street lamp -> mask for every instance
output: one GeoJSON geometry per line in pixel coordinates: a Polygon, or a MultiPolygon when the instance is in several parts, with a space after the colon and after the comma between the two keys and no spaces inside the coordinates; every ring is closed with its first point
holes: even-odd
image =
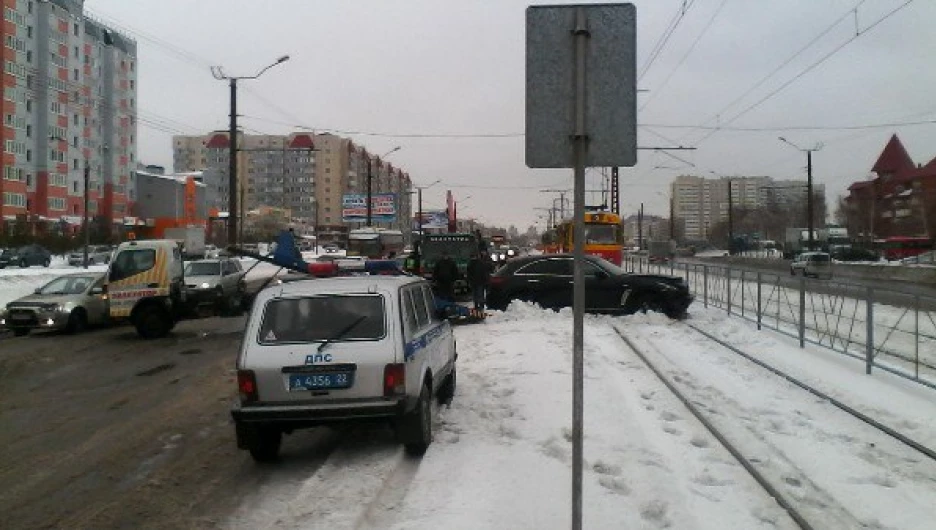
{"type": "MultiPolygon", "coordinates": [[[[442,182],[440,178],[433,182],[425,186],[413,186],[417,189],[418,201],[418,212],[417,217],[419,240],[420,245],[423,233],[423,212],[422,191],[442,182]]],[[[415,268],[418,273],[421,269],[421,252],[417,246],[417,251],[415,253],[415,268]]]]}
{"type": "MultiPolygon", "coordinates": [[[[367,189],[366,212],[366,226],[370,227],[372,223],[372,166],[373,158],[369,157],[368,159],[367,174],[367,189]]],[[[383,155],[379,157],[380,161],[384,159],[394,152],[399,151],[402,147],[398,145],[383,155]]]]}
{"type": "Polygon", "coordinates": [[[237,80],[256,79],[271,68],[289,60],[289,55],[283,55],[274,62],[262,69],[252,76],[226,76],[221,66],[211,67],[213,78],[220,80],[229,80],[230,92],[229,154],[229,195],[228,208],[229,212],[228,219],[228,244],[233,247],[237,242],[237,226],[238,222],[236,213],[238,210],[237,187],[238,189],[237,168],[237,112],[236,108],[237,94],[237,80]]]}
{"type": "Polygon", "coordinates": [[[808,249],[813,251],[814,243],[814,207],[812,177],[812,153],[821,149],[822,143],[817,144],[813,149],[804,149],[788,140],[783,137],[778,137],[779,140],[791,146],[800,151],[805,151],[807,154],[807,218],[808,240],[808,249]]]}

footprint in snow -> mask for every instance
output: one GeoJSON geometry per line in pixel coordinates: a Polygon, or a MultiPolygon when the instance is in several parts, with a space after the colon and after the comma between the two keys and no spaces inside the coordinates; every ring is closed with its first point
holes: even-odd
{"type": "Polygon", "coordinates": [[[664,527],[668,527],[672,525],[672,522],[667,518],[668,508],[668,503],[661,500],[655,500],[642,504],[639,510],[640,515],[644,520],[653,521],[664,527]]]}
{"type": "Polygon", "coordinates": [[[619,477],[605,476],[601,476],[599,479],[599,484],[614,493],[626,496],[631,494],[631,489],[624,479],[619,477]]]}
{"type": "Polygon", "coordinates": [[[677,428],[667,425],[665,426],[664,426],[662,430],[668,434],[676,436],[682,434],[682,431],[677,428]]]}
{"type": "Polygon", "coordinates": [[[660,416],[661,419],[668,422],[680,420],[682,418],[675,413],[668,411],[663,411],[660,416]]]}
{"type": "Polygon", "coordinates": [[[692,481],[697,484],[705,486],[722,486],[729,485],[735,483],[731,480],[725,479],[719,479],[713,476],[707,472],[705,472],[700,475],[693,477],[692,481]]]}
{"type": "Polygon", "coordinates": [[[592,466],[592,468],[597,474],[618,476],[622,474],[622,469],[620,466],[602,461],[603,460],[597,460],[592,466]]]}
{"type": "Polygon", "coordinates": [[[698,448],[707,448],[709,445],[709,441],[706,439],[699,436],[694,436],[690,441],[691,445],[698,448]]]}

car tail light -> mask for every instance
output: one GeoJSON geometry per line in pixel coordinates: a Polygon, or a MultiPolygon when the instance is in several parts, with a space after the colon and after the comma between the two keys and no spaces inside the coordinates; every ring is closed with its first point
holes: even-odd
{"type": "Polygon", "coordinates": [[[506,277],[502,276],[491,276],[489,280],[490,287],[491,286],[498,286],[502,285],[507,282],[506,281],[506,277]]]}
{"type": "Polygon", "coordinates": [[[254,370],[238,370],[238,385],[240,398],[242,402],[257,401],[257,388],[254,370]]]}
{"type": "Polygon", "coordinates": [[[390,397],[405,394],[405,364],[386,364],[384,374],[384,397],[390,397]]]}

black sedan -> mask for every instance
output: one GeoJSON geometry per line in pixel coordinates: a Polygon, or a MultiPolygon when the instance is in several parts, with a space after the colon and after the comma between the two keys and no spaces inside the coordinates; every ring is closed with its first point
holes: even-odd
{"type": "MultiPolygon", "coordinates": [[[[683,318],[693,298],[683,278],[665,275],[631,274],[599,257],[585,256],[586,311],[593,313],[629,314],[649,310],[661,312],[672,318],[683,318]]],[[[573,259],[571,254],[548,254],[536,256],[528,256],[510,260],[492,275],[486,302],[491,309],[503,310],[514,300],[533,302],[545,308],[556,309],[573,306],[573,259]]]]}

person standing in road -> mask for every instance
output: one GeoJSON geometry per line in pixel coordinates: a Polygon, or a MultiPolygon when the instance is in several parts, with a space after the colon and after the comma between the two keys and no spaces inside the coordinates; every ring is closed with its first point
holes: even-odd
{"type": "Polygon", "coordinates": [[[454,288],[455,284],[459,276],[457,265],[451,257],[450,253],[446,251],[439,260],[436,261],[433,270],[433,279],[440,297],[453,302],[455,298],[454,288]]]}
{"type": "Polygon", "coordinates": [[[474,255],[468,264],[467,273],[467,279],[472,291],[474,303],[474,310],[483,312],[485,308],[486,291],[490,281],[490,277],[493,271],[493,264],[486,251],[482,249],[479,253],[474,255]]]}

